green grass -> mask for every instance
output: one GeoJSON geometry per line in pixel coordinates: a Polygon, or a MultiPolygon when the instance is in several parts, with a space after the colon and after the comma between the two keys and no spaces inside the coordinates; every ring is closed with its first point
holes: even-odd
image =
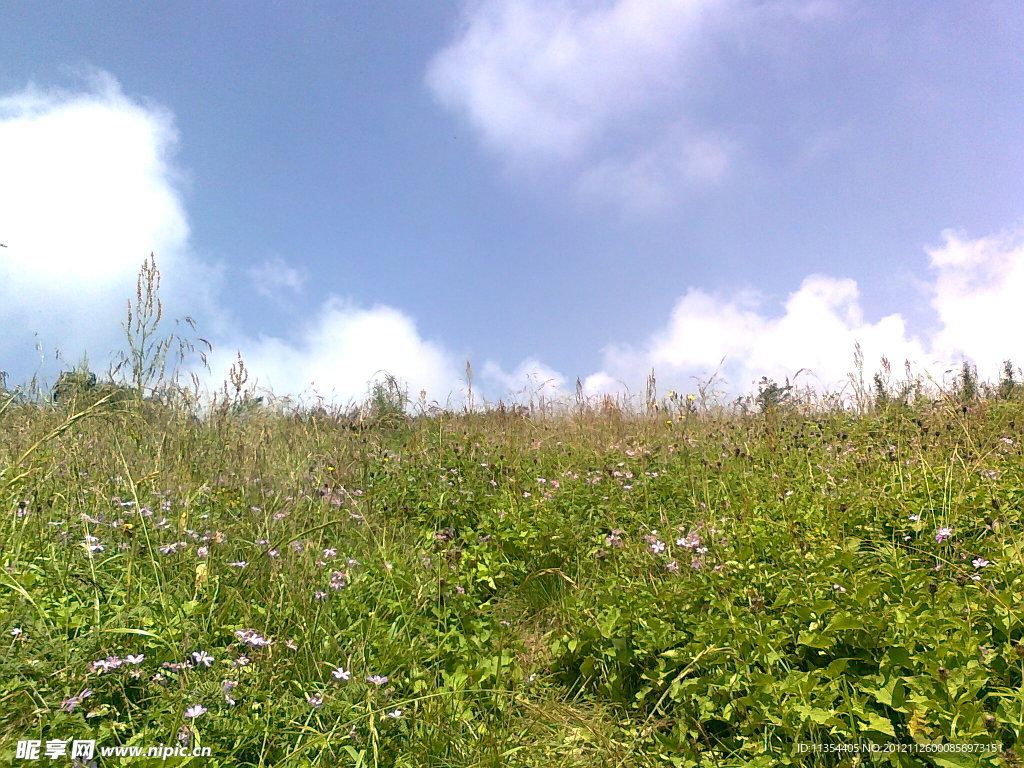
{"type": "Polygon", "coordinates": [[[535,416],[503,411],[357,422],[321,411],[287,413],[254,403],[196,416],[189,407],[151,402],[71,399],[58,406],[12,401],[0,414],[0,764],[34,764],[14,759],[17,740],[96,738],[101,745],[208,745],[213,757],[192,760],[203,766],[477,766],[1006,765],[1024,740],[1024,563],[1021,553],[1023,403],[991,397],[962,408],[956,402],[891,405],[860,417],[843,410],[803,410],[785,401],[763,413],[700,412],[674,398],[646,416],[609,407],[535,416]],[[995,752],[806,753],[799,745],[855,743],[995,745],[995,752]],[[145,659],[102,672],[92,662],[138,654],[145,659]],[[252,629],[273,643],[250,649],[235,633],[252,629]],[[193,720],[184,715],[196,703],[209,710],[193,720]],[[213,656],[211,667],[195,661],[194,652],[213,656]]]}

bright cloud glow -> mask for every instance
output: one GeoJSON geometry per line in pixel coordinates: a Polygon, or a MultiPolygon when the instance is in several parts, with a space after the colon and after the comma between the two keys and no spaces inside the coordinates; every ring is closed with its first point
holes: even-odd
{"type": "MultiPolygon", "coordinates": [[[[0,239],[8,246],[0,252],[0,348],[5,366],[32,358],[37,334],[48,354],[58,344],[72,365],[87,347],[104,365],[109,352],[118,346],[119,328],[141,262],[154,251],[165,274],[182,274],[191,267],[185,255],[189,229],[178,189],[180,178],[169,163],[178,139],[170,114],[157,107],[140,105],[126,97],[114,79],[102,73],[90,76],[87,90],[76,92],[32,87],[0,98],[0,239]]],[[[202,287],[192,296],[192,305],[204,303],[202,287]]]]}
{"type": "Polygon", "coordinates": [[[178,140],[171,116],[159,108],[143,107],[126,98],[115,81],[107,75],[95,75],[90,92],[76,93],[32,88],[0,99],[0,167],[4,168],[0,189],[0,228],[9,247],[1,266],[5,285],[81,288],[82,283],[105,283],[136,270],[140,261],[152,251],[179,252],[188,237],[188,225],[168,159],[178,140]]]}

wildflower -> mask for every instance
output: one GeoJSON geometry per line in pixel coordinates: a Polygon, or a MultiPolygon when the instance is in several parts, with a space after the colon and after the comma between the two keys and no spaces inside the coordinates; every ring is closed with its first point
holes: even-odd
{"type": "Polygon", "coordinates": [[[680,566],[676,560],[672,560],[667,562],[664,567],[666,571],[673,573],[680,571],[680,566]]]}
{"type": "Polygon", "coordinates": [[[337,551],[335,547],[331,547],[323,549],[323,558],[332,558],[337,556],[337,551]]]}
{"type": "Polygon", "coordinates": [[[281,556],[279,550],[275,549],[272,549],[267,552],[267,556],[273,559],[277,559],[281,556]]]}
{"type": "Polygon", "coordinates": [[[366,678],[367,681],[377,686],[381,686],[387,683],[389,680],[388,676],[372,675],[366,678]]]}
{"type": "Polygon", "coordinates": [[[323,705],[324,701],[323,695],[319,693],[315,693],[310,696],[307,700],[309,705],[316,709],[320,709],[323,705]]]}
{"type": "Polygon", "coordinates": [[[243,568],[247,565],[247,561],[241,560],[242,561],[228,562],[226,564],[231,567],[243,568]]]}
{"type": "Polygon", "coordinates": [[[694,533],[690,533],[683,537],[678,538],[675,542],[677,546],[696,550],[701,547],[701,540],[698,534],[694,533]]]}
{"type": "Polygon", "coordinates": [[[327,593],[321,590],[313,592],[313,598],[318,601],[326,600],[327,596],[327,593]]]}
{"type": "Polygon", "coordinates": [[[184,718],[193,719],[200,717],[209,710],[201,704],[194,704],[193,706],[187,709],[184,714],[184,718]]]}
{"type": "Polygon", "coordinates": [[[204,546],[199,546],[196,551],[196,555],[201,559],[204,559],[208,557],[209,551],[208,547],[204,546]]]}
{"type": "Polygon", "coordinates": [[[329,585],[332,590],[337,591],[347,586],[347,573],[339,571],[334,571],[331,576],[330,583],[329,585]]]}
{"type": "Polygon", "coordinates": [[[953,530],[948,527],[941,527],[936,533],[935,538],[936,542],[940,544],[947,540],[952,536],[953,530]]]}
{"type": "Polygon", "coordinates": [[[285,644],[288,649],[292,651],[298,651],[298,646],[294,639],[288,639],[285,644]]]}
{"type": "Polygon", "coordinates": [[[236,659],[231,662],[232,667],[236,668],[245,666],[251,663],[251,659],[247,655],[241,654],[236,659]]]}
{"type": "Polygon", "coordinates": [[[606,545],[613,548],[618,548],[622,546],[622,536],[624,532],[618,528],[610,532],[605,538],[606,545]]]}
{"type": "Polygon", "coordinates": [[[656,540],[649,545],[650,551],[655,554],[663,554],[666,550],[666,546],[661,540],[656,540]]]}
{"type": "Polygon", "coordinates": [[[387,717],[392,719],[396,719],[400,718],[404,716],[404,711],[400,709],[396,709],[392,711],[387,713],[387,717]]]}
{"type": "Polygon", "coordinates": [[[972,560],[972,564],[975,569],[980,569],[985,567],[991,564],[989,561],[981,557],[978,557],[972,560]]]}
{"type": "Polygon", "coordinates": [[[10,630],[11,637],[17,637],[23,634],[23,629],[19,627],[15,627],[10,630]]]}
{"type": "Polygon", "coordinates": [[[125,657],[124,662],[134,665],[139,665],[145,658],[144,654],[139,654],[137,655],[129,655],[125,657]]]}
{"type": "Polygon", "coordinates": [[[225,702],[230,706],[235,706],[237,702],[230,695],[231,691],[238,685],[238,681],[224,680],[221,686],[222,692],[225,698],[225,702]]]}
{"type": "Polygon", "coordinates": [[[93,690],[85,689],[78,694],[62,701],[61,708],[70,713],[72,711],[85,699],[93,695],[93,690]]]}
{"type": "Polygon", "coordinates": [[[107,658],[97,660],[91,663],[93,670],[102,674],[103,672],[115,670],[119,668],[124,664],[123,660],[115,656],[108,656],[107,658]]]}
{"type": "MultiPolygon", "coordinates": [[[[341,667],[332,670],[332,674],[335,679],[339,681],[346,682],[350,680],[351,676],[351,672],[341,667]]],[[[386,677],[385,680],[386,683],[386,677]]]]}
{"type": "Polygon", "coordinates": [[[912,522],[918,522],[920,519],[920,515],[916,514],[912,514],[908,516],[908,520],[912,522]]]}
{"type": "Polygon", "coordinates": [[[237,630],[234,634],[241,642],[251,647],[264,647],[271,644],[272,642],[253,630],[249,629],[247,630],[237,630]]]}
{"type": "Polygon", "coordinates": [[[213,656],[204,651],[192,652],[192,657],[198,665],[208,668],[213,664],[214,660],[213,656]]]}
{"type": "Polygon", "coordinates": [[[846,589],[840,585],[838,584],[833,584],[832,587],[833,590],[840,593],[845,593],[846,589]]]}

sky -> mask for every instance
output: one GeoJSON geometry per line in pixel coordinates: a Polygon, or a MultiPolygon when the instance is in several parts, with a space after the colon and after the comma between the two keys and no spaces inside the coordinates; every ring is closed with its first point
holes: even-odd
{"type": "Polygon", "coordinates": [[[385,371],[439,404],[461,401],[470,361],[475,392],[491,400],[572,394],[639,393],[652,369],[662,390],[691,391],[714,374],[723,393],[749,393],[762,376],[836,390],[848,386],[859,344],[867,375],[884,365],[942,379],[964,359],[992,378],[1006,359],[1024,363],[1019,307],[1024,291],[1024,8],[1013,0],[879,3],[842,0],[397,0],[387,3],[20,3],[0,2],[0,331],[0,367],[14,384],[82,361],[102,372],[125,342],[121,325],[140,264],[152,251],[162,275],[166,324],[189,315],[214,348],[208,380],[213,387],[240,353],[257,386],[282,394],[358,400],[385,371]]]}

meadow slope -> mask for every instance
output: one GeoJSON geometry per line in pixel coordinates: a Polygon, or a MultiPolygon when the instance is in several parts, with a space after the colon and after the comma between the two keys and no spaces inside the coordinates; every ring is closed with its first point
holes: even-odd
{"type": "Polygon", "coordinates": [[[676,398],[643,415],[605,405],[552,415],[504,410],[411,417],[383,409],[361,420],[320,410],[286,413],[262,406],[220,408],[199,419],[182,406],[71,397],[58,405],[13,401],[0,412],[0,644],[0,764],[34,764],[15,755],[17,741],[95,739],[102,745],[203,745],[213,753],[190,764],[208,766],[553,767],[557,766],[1016,765],[1024,734],[1024,562],[1021,551],[1024,402],[1012,396],[880,405],[865,414],[776,404],[762,412],[700,411],[676,398]],[[830,751],[857,742],[901,745],[871,754],[830,751]]]}

